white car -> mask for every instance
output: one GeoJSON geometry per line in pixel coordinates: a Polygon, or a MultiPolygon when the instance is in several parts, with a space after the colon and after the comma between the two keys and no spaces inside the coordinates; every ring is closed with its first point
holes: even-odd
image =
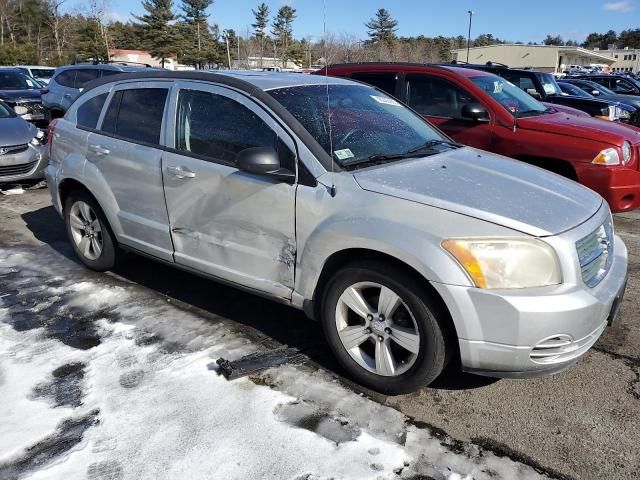
{"type": "Polygon", "coordinates": [[[45,84],[48,84],[55,70],[55,67],[41,66],[19,65],[14,68],[18,68],[26,74],[45,84]]]}

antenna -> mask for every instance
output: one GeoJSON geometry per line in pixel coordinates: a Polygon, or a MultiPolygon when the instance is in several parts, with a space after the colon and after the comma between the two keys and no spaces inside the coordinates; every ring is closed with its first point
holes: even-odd
{"type": "Polygon", "coordinates": [[[323,0],[323,33],[324,41],[323,41],[325,65],[325,79],[327,103],[327,112],[329,136],[330,148],[331,170],[331,186],[329,192],[332,198],[336,196],[336,190],[334,174],[334,160],[333,156],[334,152],[333,146],[332,127],[330,96],[330,90],[328,76],[327,38],[326,25],[326,0],[323,0]]]}

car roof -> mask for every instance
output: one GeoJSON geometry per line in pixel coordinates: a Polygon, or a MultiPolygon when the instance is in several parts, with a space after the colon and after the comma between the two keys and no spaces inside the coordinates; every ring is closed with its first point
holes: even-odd
{"type": "MultiPolygon", "coordinates": [[[[328,67],[329,73],[333,70],[340,70],[364,72],[384,72],[397,70],[417,72],[423,71],[428,72],[444,69],[464,77],[490,76],[492,74],[488,72],[479,70],[474,70],[470,68],[461,68],[461,66],[453,64],[430,64],[418,63],[396,62],[364,62],[360,63],[335,64],[328,67]]],[[[322,69],[314,74],[319,75],[322,69]]]]}
{"type": "Polygon", "coordinates": [[[42,69],[46,69],[55,70],[56,67],[47,66],[35,65],[16,65],[15,68],[27,68],[42,69]]]}
{"type": "Polygon", "coordinates": [[[12,72],[23,73],[18,67],[0,67],[0,72],[12,72]]]}

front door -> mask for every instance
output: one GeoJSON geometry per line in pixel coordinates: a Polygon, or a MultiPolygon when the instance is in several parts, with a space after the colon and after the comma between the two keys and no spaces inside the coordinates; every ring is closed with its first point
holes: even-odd
{"type": "Polygon", "coordinates": [[[170,151],[164,153],[162,162],[165,193],[175,251],[175,261],[208,274],[282,298],[290,298],[294,283],[295,253],[295,202],[296,186],[238,170],[235,165],[237,153],[249,147],[273,147],[279,151],[282,166],[296,171],[295,143],[275,120],[249,98],[225,87],[197,83],[183,82],[173,95],[170,118],[166,141],[170,151]]]}
{"type": "Polygon", "coordinates": [[[86,156],[88,161],[99,171],[110,191],[101,193],[112,197],[117,206],[117,218],[120,230],[116,232],[121,242],[144,252],[169,261],[173,260],[173,248],[170,235],[162,181],[160,140],[162,136],[162,122],[169,89],[167,82],[145,82],[116,87],[109,97],[100,125],[88,136],[86,156]]]}
{"type": "Polygon", "coordinates": [[[462,109],[465,105],[478,102],[472,95],[461,87],[444,78],[423,74],[415,74],[406,76],[406,103],[429,121],[455,140],[460,143],[482,149],[489,150],[492,142],[493,128],[491,121],[476,121],[462,117],[462,109]]]}

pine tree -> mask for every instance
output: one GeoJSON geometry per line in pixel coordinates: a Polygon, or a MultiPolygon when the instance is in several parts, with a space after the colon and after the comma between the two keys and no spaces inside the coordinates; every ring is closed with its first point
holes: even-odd
{"type": "Polygon", "coordinates": [[[277,15],[274,20],[272,26],[272,33],[282,48],[282,56],[283,68],[286,68],[290,52],[289,51],[291,41],[293,33],[292,24],[296,16],[296,10],[287,5],[283,5],[278,11],[277,15]]]}
{"type": "Polygon", "coordinates": [[[209,32],[207,8],[213,4],[213,0],[181,0],[181,7],[182,13],[181,17],[184,21],[183,29],[185,42],[184,43],[183,61],[196,67],[202,69],[213,48],[213,40],[209,32]]]}
{"type": "Polygon", "coordinates": [[[264,2],[257,6],[257,10],[251,10],[255,18],[255,23],[251,24],[254,29],[254,33],[260,44],[260,68],[264,67],[263,66],[264,49],[265,31],[268,24],[270,11],[268,6],[264,2]]]}
{"type": "Polygon", "coordinates": [[[391,46],[396,38],[395,32],[397,31],[398,21],[392,18],[390,13],[386,9],[382,8],[376,12],[375,17],[369,20],[365,25],[369,30],[368,33],[371,42],[379,45],[383,43],[387,44],[387,46],[391,46]]]}
{"type": "Polygon", "coordinates": [[[142,22],[145,28],[145,43],[149,50],[152,56],[161,60],[161,65],[164,69],[166,59],[177,52],[178,37],[176,29],[173,23],[176,17],[173,11],[173,0],[143,0],[142,5],[147,13],[141,16],[135,16],[135,18],[142,22]]]}

